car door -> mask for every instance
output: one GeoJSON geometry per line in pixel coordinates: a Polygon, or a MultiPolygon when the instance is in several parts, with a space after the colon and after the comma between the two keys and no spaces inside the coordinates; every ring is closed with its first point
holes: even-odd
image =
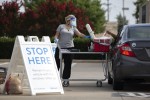
{"type": "Polygon", "coordinates": [[[117,55],[118,49],[118,45],[121,43],[123,32],[124,34],[125,26],[122,31],[119,33],[117,35],[113,44],[112,43],[111,56],[112,66],[109,66],[108,71],[109,69],[109,73],[113,78],[113,67],[116,62],[117,57],[118,59],[117,55]]]}

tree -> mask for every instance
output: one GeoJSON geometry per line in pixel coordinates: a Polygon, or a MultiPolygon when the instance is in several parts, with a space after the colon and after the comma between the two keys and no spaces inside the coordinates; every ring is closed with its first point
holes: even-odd
{"type": "Polygon", "coordinates": [[[30,34],[34,34],[35,30],[39,37],[40,36],[47,35],[52,36],[54,35],[59,24],[64,23],[65,20],[63,19],[69,14],[73,14],[77,17],[78,25],[77,25],[79,30],[85,33],[85,22],[90,23],[91,23],[88,17],[87,15],[86,17],[85,11],[83,9],[76,7],[72,1],[66,2],[58,2],[55,0],[46,0],[46,1],[39,4],[35,4],[37,5],[33,7],[26,7],[26,11],[24,15],[24,19],[26,19],[26,21],[24,20],[23,24],[28,27],[27,33],[30,34]],[[34,21],[30,21],[31,19],[34,21]],[[38,32],[36,29],[38,28],[38,32]],[[29,21],[27,21],[28,19],[29,21]],[[30,14],[27,14],[28,13],[30,14]]]}
{"type": "Polygon", "coordinates": [[[29,0],[25,0],[24,7],[25,5],[25,12],[21,13],[20,11],[19,13],[20,4],[19,6],[18,0],[13,1],[9,2],[8,1],[3,3],[0,7],[0,35],[3,36],[5,35],[9,37],[14,37],[17,35],[25,35],[23,36],[32,35],[36,35],[40,37],[45,35],[48,36],[52,36],[54,35],[59,24],[64,23],[64,18],[69,14],[73,14],[77,17],[77,21],[78,25],[77,26],[80,31],[84,33],[89,35],[86,30],[85,26],[88,22],[91,25],[95,32],[96,33],[103,31],[103,25],[105,22],[104,13],[102,9],[100,8],[100,4],[98,0],[66,0],[66,2],[63,0],[29,0]]]}
{"type": "Polygon", "coordinates": [[[25,9],[31,9],[36,10],[38,6],[39,5],[47,0],[29,0],[31,1],[27,0],[24,0],[24,3],[25,9]]]}
{"type": "MultiPolygon", "coordinates": [[[[79,8],[83,8],[81,9],[85,10],[86,17],[87,16],[88,16],[90,21],[92,22],[92,28],[95,32],[96,33],[103,32],[104,28],[104,25],[106,21],[105,18],[105,12],[101,7],[101,0],[72,0],[72,2],[79,8]]],[[[59,1],[63,2],[64,0],[58,0],[59,1]]],[[[69,0],[65,0],[66,3],[66,1],[70,1],[69,0]]],[[[84,22],[87,23],[89,22],[84,22]]]]}
{"type": "MultiPolygon", "coordinates": [[[[26,8],[26,12],[29,12],[27,11],[32,10],[32,13],[34,13],[37,17],[35,24],[34,21],[32,23],[25,21],[24,22],[25,26],[27,24],[28,26],[28,24],[32,25],[30,27],[31,31],[28,33],[31,33],[36,32],[32,30],[35,29],[38,27],[38,31],[36,33],[38,32],[38,35],[42,36],[45,35],[53,36],[55,34],[56,30],[56,29],[60,23],[64,23],[65,20],[63,19],[69,14],[73,14],[77,17],[78,21],[77,19],[79,26],[78,24],[78,29],[83,32],[86,32],[85,25],[87,23],[91,23],[89,19],[86,15],[84,10],[75,6],[71,0],[70,0],[67,2],[57,2],[57,0],[42,0],[45,2],[40,3],[32,2],[31,1],[26,8]],[[34,3],[35,7],[29,6],[30,3],[34,3]]],[[[34,17],[30,17],[32,14],[28,14],[30,15],[25,17],[29,17],[28,18],[29,19],[34,17]]]]}
{"type": "Polygon", "coordinates": [[[135,7],[136,5],[136,10],[134,14],[133,15],[136,19],[136,23],[140,22],[139,21],[139,10],[142,5],[146,3],[147,0],[136,0],[138,1],[134,2],[135,7]]]}
{"type": "Polygon", "coordinates": [[[123,26],[128,24],[128,21],[124,15],[124,17],[120,14],[115,18],[117,18],[118,26],[118,33],[120,33],[123,27],[123,26]]]}
{"type": "Polygon", "coordinates": [[[17,0],[11,2],[5,1],[4,1],[0,7],[0,36],[6,36],[13,37],[17,34],[19,34],[18,28],[19,24],[19,16],[20,14],[19,9],[20,7],[18,3],[17,4],[17,0]]]}

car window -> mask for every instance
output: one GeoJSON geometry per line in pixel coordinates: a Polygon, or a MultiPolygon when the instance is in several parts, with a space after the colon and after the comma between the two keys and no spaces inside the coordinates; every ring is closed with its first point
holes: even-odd
{"type": "Polygon", "coordinates": [[[150,25],[149,27],[147,26],[141,26],[139,27],[130,27],[129,30],[128,34],[129,38],[150,38],[150,25]]]}

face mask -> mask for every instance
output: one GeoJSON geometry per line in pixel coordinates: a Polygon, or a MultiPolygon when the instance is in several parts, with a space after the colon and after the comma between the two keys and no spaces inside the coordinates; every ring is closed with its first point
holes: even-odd
{"type": "Polygon", "coordinates": [[[74,20],[71,20],[70,23],[71,26],[76,27],[77,26],[76,21],[77,20],[72,21],[74,20]]]}

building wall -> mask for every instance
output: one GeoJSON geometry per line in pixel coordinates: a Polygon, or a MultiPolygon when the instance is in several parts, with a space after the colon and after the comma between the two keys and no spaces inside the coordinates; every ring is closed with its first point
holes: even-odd
{"type": "Polygon", "coordinates": [[[150,23],[150,0],[148,1],[142,6],[141,6],[139,14],[140,15],[139,18],[139,23],[150,23]]]}
{"type": "Polygon", "coordinates": [[[150,0],[148,3],[148,9],[147,7],[148,11],[148,15],[147,17],[148,19],[149,24],[150,22],[150,0]]]}
{"type": "MultiPolygon", "coordinates": [[[[96,37],[100,37],[103,36],[104,32],[105,34],[105,31],[109,31],[116,35],[117,35],[118,31],[118,27],[117,29],[118,25],[118,23],[116,22],[107,22],[105,25],[105,30],[103,33],[95,34],[96,37]]],[[[112,37],[110,35],[106,34],[106,36],[112,37]]]]}

